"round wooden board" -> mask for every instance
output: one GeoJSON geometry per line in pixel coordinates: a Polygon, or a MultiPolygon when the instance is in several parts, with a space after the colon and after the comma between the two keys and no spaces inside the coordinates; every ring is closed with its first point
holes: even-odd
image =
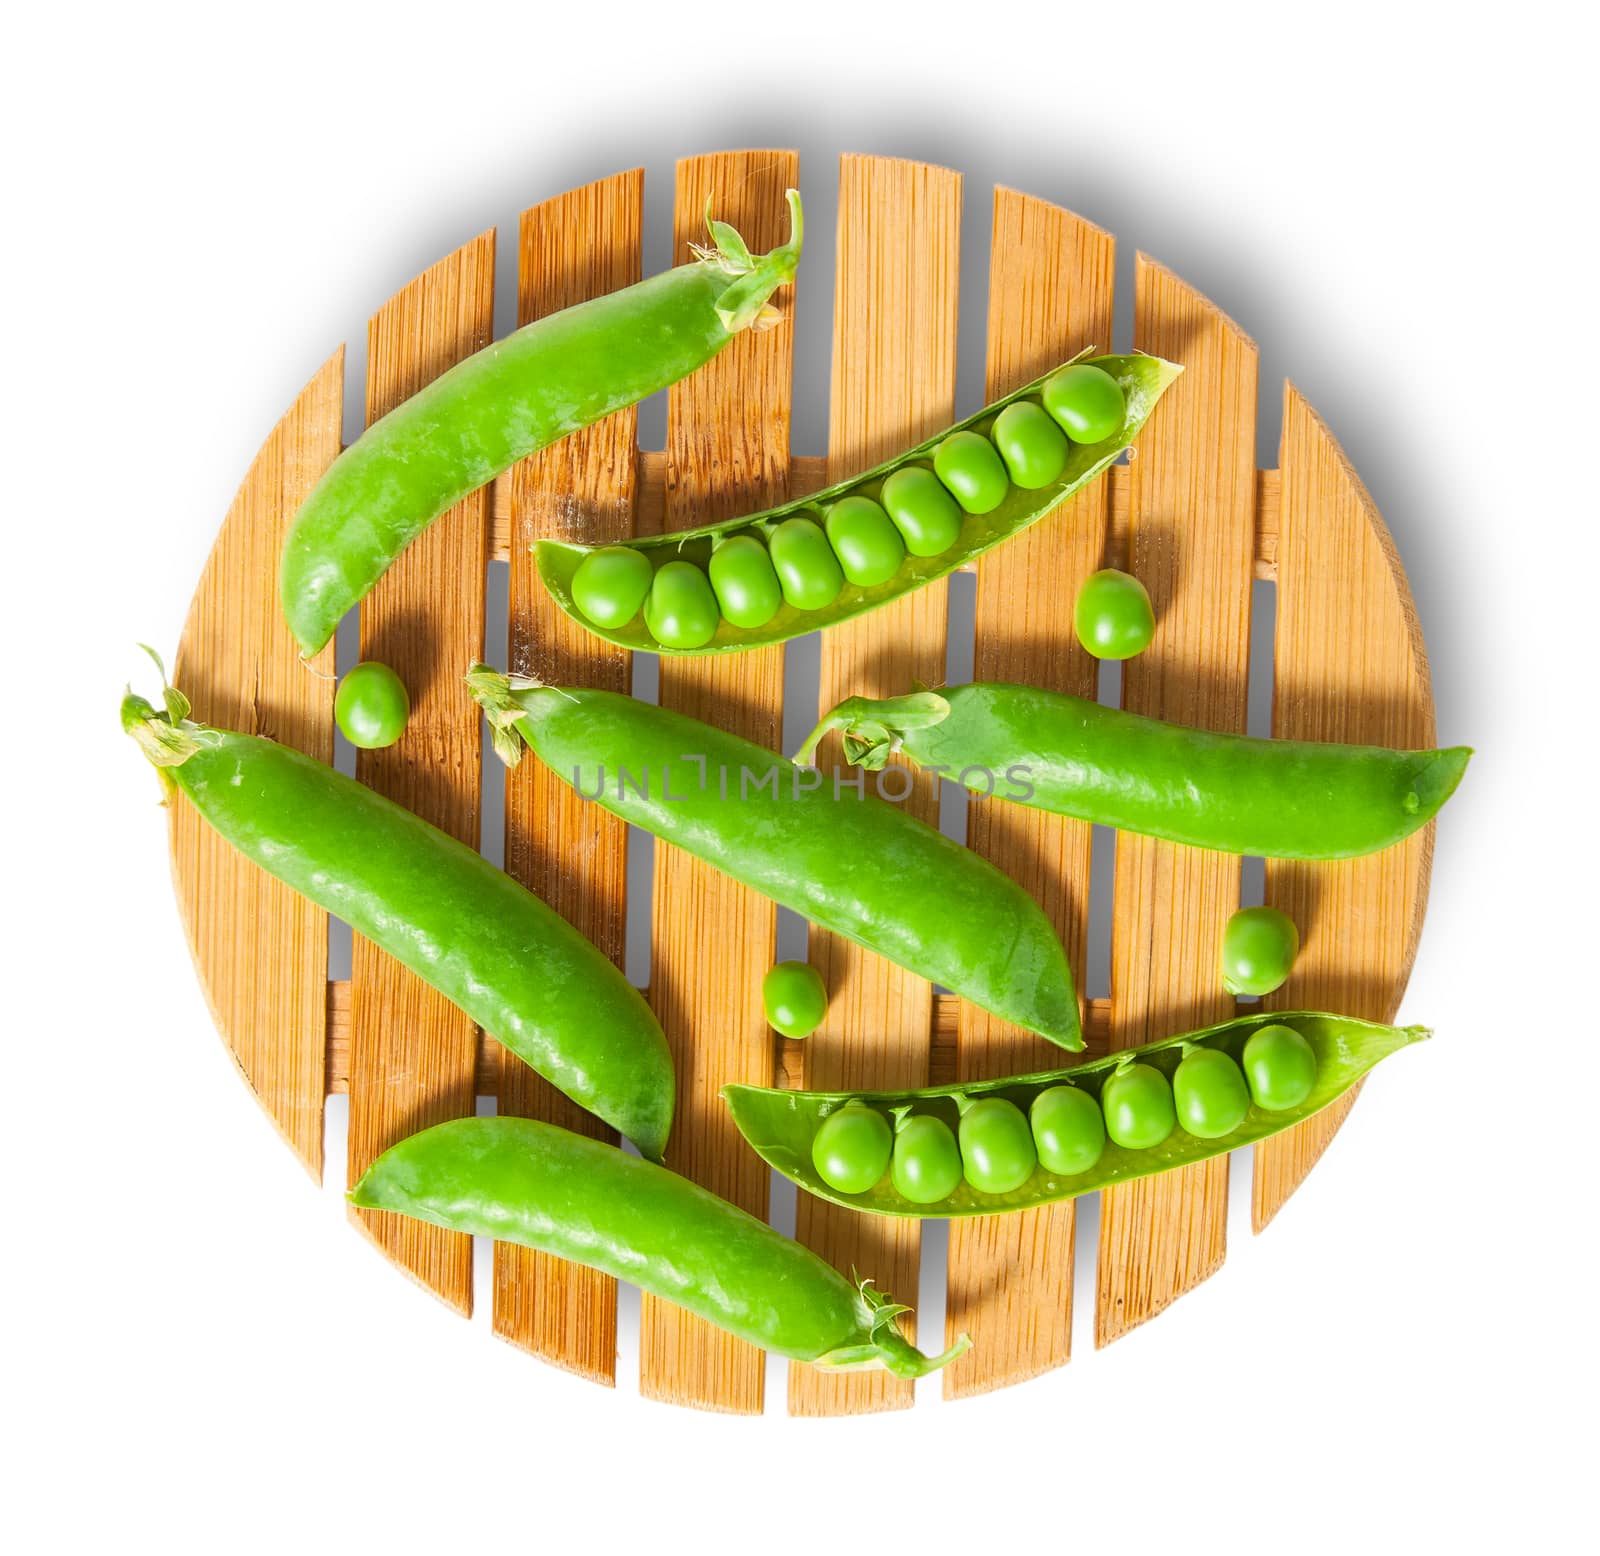
{"type": "MultiPolygon", "coordinates": [[[[361,606],[361,654],[394,664],[412,691],[415,715],[398,746],[360,756],[358,776],[468,842],[479,840],[480,722],[460,674],[480,654],[549,680],[629,688],[629,656],[576,629],[544,596],[527,550],[535,535],[592,541],[686,527],[820,487],[953,420],[962,179],[941,167],[851,155],[840,166],[829,455],[790,459],[791,330],[745,336],[669,396],[667,450],[640,451],[633,411],[569,437],[468,499],[412,546],[361,606]],[[494,558],[510,560],[510,643],[484,645],[485,570],[494,558]]],[[[1257,349],[1235,324],[1173,273],[1138,256],[1133,345],[1185,364],[1129,462],[978,565],[974,674],[1096,695],[1096,667],[1073,640],[1066,603],[1095,567],[1126,565],[1150,587],[1160,621],[1154,645],[1125,669],[1124,706],[1204,728],[1245,730],[1253,583],[1276,580],[1273,731],[1279,737],[1427,746],[1435,739],[1427,663],[1403,569],[1376,509],[1326,427],[1288,384],[1277,469],[1257,469],[1257,349]]],[[[175,885],[200,976],[222,1035],[264,1108],[314,1176],[321,1176],[324,1096],[349,1092],[349,1177],[395,1139],[496,1096],[499,1108],[604,1132],[410,974],[358,938],[349,983],[328,983],[328,918],[232,852],[179,800],[171,818],[175,885]]],[[[716,1093],[729,1080],[875,1088],[1002,1073],[1054,1062],[1055,1050],[816,928],[810,946],[833,996],[827,1025],[804,1045],[775,1043],[761,1016],[758,981],[774,955],[774,906],[671,848],[656,848],[650,996],[677,1059],[681,1100],[668,1162],[759,1216],[767,1213],[768,1171],[733,1131],[716,1093]]],[[[264,444],[226,518],[192,603],[175,669],[200,718],[332,756],[331,649],[306,673],[276,605],[277,553],[298,504],[340,449],[343,350],[326,361],[264,444]]],[[[1241,897],[1239,859],[1123,834],[1115,843],[1111,994],[1085,1010],[1090,1049],[1127,1046],[1233,1014],[1213,975],[1219,931],[1241,897]]],[[[1294,976],[1272,1003],[1392,1018],[1422,929],[1432,826],[1382,855],[1332,864],[1266,863],[1265,895],[1299,923],[1305,944],[1294,976]]],[[[974,1349],[942,1375],[947,1397],[1004,1387],[1069,1360],[1075,1208],[1071,1203],[951,1227],[946,1337],[966,1329],[974,1349]]],[[[1115,239],[1069,211],[1003,188],[994,192],[986,373],[992,398],[1084,347],[1123,349],[1112,337],[1115,239]]],[[[1229,1159],[1105,1192],[1100,1208],[1095,1343],[1116,1339],[1212,1273],[1224,1259],[1229,1159]]],[[[506,867],[621,961],[625,923],[625,828],[529,761],[506,781],[506,867]]],[[[365,398],[369,421],[491,338],[496,236],[491,230],[446,257],[385,303],[370,320],[365,398]]],[[[526,210],[517,242],[519,323],[639,279],[644,177],[635,169],[526,210]]],[[[495,1246],[494,1330],[547,1360],[609,1384],[617,1368],[616,1291],[611,1278],[506,1244],[495,1246]]],[[[947,586],[942,582],[821,637],[821,702],[946,680],[947,586]]],[[[997,802],[971,805],[968,843],[1026,883],[1054,918],[1083,980],[1092,837],[1088,826],[997,802]]],[[[640,1389],[681,1405],[760,1412],[766,1365],[755,1349],[648,1295],[641,1313],[640,1389]]],[[[677,165],[674,254],[698,235],[707,199],[760,250],[783,239],[784,189],[801,181],[794,152],[758,151],[699,156],[677,165]]],[[[778,747],[784,682],[781,649],[660,664],[660,702],[778,747]]],[[[918,1290],[919,1225],[845,1213],[800,1195],[796,1235],[829,1259],[903,1295],[918,1290]]],[[[470,1239],[403,1218],[353,1213],[386,1255],[464,1314],[473,1302],[470,1239]]],[[[1262,1228],[1306,1177],[1354,1098],[1255,1149],[1254,1225],[1262,1228]]],[[[793,1367],[788,1408],[810,1416],[909,1406],[911,1387],[884,1376],[793,1367]]],[[[907,805],[936,824],[937,792],[924,775],[907,805]]]]}

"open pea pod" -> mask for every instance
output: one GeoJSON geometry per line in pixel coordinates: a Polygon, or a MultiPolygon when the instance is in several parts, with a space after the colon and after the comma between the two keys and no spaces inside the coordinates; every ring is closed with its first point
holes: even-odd
{"type": "Polygon", "coordinates": [[[1390,1026],[1319,1012],[1263,1012],[1058,1070],[903,1092],[824,1093],[729,1085],[722,1090],[738,1129],[765,1161],[816,1197],[863,1211],[890,1216],[949,1217],[991,1214],[1063,1200],[1223,1154],[1289,1128],[1327,1106],[1388,1055],[1431,1036],[1429,1028],[1390,1026]],[[1131,1150],[1108,1139],[1092,1167],[1070,1176],[1038,1166],[1017,1188],[1005,1193],[982,1193],[963,1180],[946,1197],[930,1204],[903,1198],[888,1171],[865,1193],[841,1193],[824,1181],[813,1163],[813,1145],[824,1121],[848,1103],[864,1104],[887,1118],[933,1116],[957,1131],[963,1104],[997,1096],[1016,1105],[1025,1116],[1040,1093],[1062,1085],[1086,1092],[1099,1104],[1105,1083],[1120,1070],[1138,1062],[1162,1072],[1169,1084],[1182,1059],[1198,1050],[1217,1050],[1241,1064],[1246,1042],[1259,1028],[1285,1025],[1305,1039],[1316,1061],[1316,1076],[1302,1102],[1282,1111],[1266,1112],[1252,1101],[1239,1127],[1219,1138],[1201,1139],[1178,1127],[1157,1147],[1131,1150]]]}
{"type": "MultiPolygon", "coordinates": [[[[1135,439],[1163,393],[1183,369],[1154,356],[1135,354],[1079,358],[1077,364],[1098,368],[1115,380],[1124,398],[1121,430],[1095,443],[1068,442],[1060,473],[1043,485],[1028,487],[999,474],[1005,495],[985,513],[964,512],[951,545],[932,556],[907,551],[890,577],[868,585],[851,582],[847,565],[842,586],[819,609],[800,608],[784,587],[782,602],[760,626],[740,627],[721,614],[708,583],[700,592],[715,628],[707,640],[691,647],[666,645],[650,628],[646,603],[662,567],[685,561],[706,575],[716,548],[737,537],[748,537],[770,552],[773,534],[787,521],[806,517],[823,529],[830,508],[847,497],[882,499],[888,478],[906,469],[935,470],[935,451],[956,433],[993,435],[1000,413],[1021,400],[1039,406],[1054,370],[867,472],[777,507],[688,530],[631,540],[606,551],[632,553],[649,564],[650,572],[622,557],[619,573],[633,574],[627,621],[606,623],[587,615],[574,597],[574,578],[596,548],[544,539],[533,545],[541,580],[561,608],[589,631],[632,650],[678,655],[734,652],[776,643],[855,617],[952,572],[1041,519],[1110,466],[1135,439]]],[[[838,565],[824,553],[816,559],[824,571],[838,565]]],[[[818,534],[811,541],[825,553],[828,544],[818,534]]],[[[997,458],[990,467],[1004,471],[997,458]]]]}

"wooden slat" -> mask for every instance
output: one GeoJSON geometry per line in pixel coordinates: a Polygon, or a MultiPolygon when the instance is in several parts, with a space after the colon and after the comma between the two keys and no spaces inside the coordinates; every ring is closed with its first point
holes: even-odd
{"type": "MultiPolygon", "coordinates": [[[[1411,596],[1394,544],[1373,502],[1325,425],[1291,383],[1286,385],[1282,438],[1273,735],[1283,738],[1420,748],[1436,741],[1427,659],[1411,596]]],[[[1288,913],[1300,930],[1302,948],[1290,980],[1266,1002],[1271,1008],[1325,1008],[1385,1022],[1393,1019],[1413,964],[1426,904],[1434,831],[1432,823],[1402,844],[1366,858],[1326,863],[1266,861],[1266,901],[1288,913]]],[[[1255,1147],[1253,1222],[1259,1232],[1314,1166],[1354,1102],[1354,1090],[1314,1118],[1255,1147]]]]}
{"type": "MultiPolygon", "coordinates": [[[[678,1080],[677,1111],[667,1159],[671,1166],[757,1216],[766,1217],[769,1171],[737,1135],[718,1093],[730,1081],[769,1083],[775,1054],[760,1002],[760,979],[772,962],[775,934],[774,904],[677,849],[657,844],[653,885],[652,1000],[674,1056],[678,1080]]],[[[703,369],[670,390],[664,526],[670,532],[782,500],[787,494],[793,351],[792,325],[760,333],[746,332],[703,369]]],[[[765,1360],[761,1351],[671,1304],[646,1294],[641,1311],[641,1391],[649,1396],[708,1409],[752,1413],[763,1408],[765,1360]]],[[[707,198],[719,218],[733,223],[758,253],[787,238],[786,190],[798,181],[798,157],[787,151],[751,151],[687,159],[676,168],[675,253],[682,256],[691,240],[703,241],[707,198]]],[[[662,660],[660,704],[772,747],[781,732],[782,651],[769,649],[708,660],[662,660]]],[[[772,300],[792,314],[792,288],[772,300]]]]}
{"type": "MultiPolygon", "coordinates": [[[[333,648],[304,666],[277,602],[278,561],[285,533],[299,506],[339,450],[343,387],[343,348],[322,365],[263,444],[225,517],[192,601],[172,671],[199,720],[280,740],[326,762],[332,755],[333,648]]],[[[323,1099],[326,1039],[327,915],[238,853],[207,826],[187,801],[176,795],[168,804],[174,885],[200,982],[220,1034],[257,1099],[314,1179],[320,1180],[323,1156],[323,1099]]]]}
{"type": "MultiPolygon", "coordinates": [[[[953,419],[961,199],[960,177],[947,169],[889,159],[847,155],[841,165],[829,452],[829,478],[841,479],[930,434],[953,419]]],[[[926,981],[826,931],[812,929],[811,959],[825,977],[831,1001],[827,1019],[804,1047],[806,1085],[825,1089],[918,1086],[928,1078],[933,989],[926,981]]],[[[850,694],[880,696],[904,692],[916,680],[938,685],[945,672],[947,584],[941,581],[822,635],[820,697],[824,709],[850,694]]],[[[914,1302],[919,1273],[920,1227],[917,1221],[862,1216],[801,1194],[796,1235],[841,1270],[855,1269],[900,1299],[914,1302]]],[[[906,1407],[912,1402],[912,1386],[882,1373],[828,1374],[799,1364],[790,1370],[789,1406],[796,1415],[822,1415],[906,1407]]],[[[906,808],[932,825],[938,824],[937,781],[919,773],[906,808]]],[[[843,760],[833,738],[816,758],[824,768],[843,760]]]]}
{"type": "MultiPolygon", "coordinates": [[[[1242,733],[1246,727],[1251,592],[1255,546],[1257,353],[1252,342],[1210,302],[1143,254],[1137,262],[1135,346],[1186,366],[1141,437],[1129,488],[1129,568],[1149,588],[1158,618],[1154,643],[1124,669],[1124,707],[1201,728],[1242,733]]],[[[1219,982],[1217,956],[1223,925],[1239,903],[1240,859],[1125,833],[1117,839],[1111,989],[1113,1047],[1124,1048],[1231,1016],[1236,1004],[1219,982]]],[[[1095,1343],[1105,1345],[1152,1316],[1219,1267],[1225,1255],[1227,1156],[1104,1192],[1102,1199],[1095,1343]]]]}
{"type": "MultiPolygon", "coordinates": [[[[1070,1356],[1075,1206],[1070,1201],[1029,1211],[951,1223],[945,1343],[966,1331],[974,1347],[942,1374],[947,1399],[999,1388],[1065,1363],[1070,1356]]],[[[991,241],[987,397],[994,400],[1086,346],[1109,349],[1113,314],[1115,243],[1111,235],[1062,209],[1006,189],[997,189],[991,241]]],[[[1067,606],[1087,576],[1103,564],[1110,483],[1100,480],[1040,523],[978,562],[974,680],[1026,683],[1094,699],[1098,663],[1077,643],[1067,606]]],[[[1066,946],[1080,989],[1083,985],[1092,828],[1087,824],[1000,801],[972,801],[968,814],[968,844],[1026,887],[1045,908],[1066,946]]],[[[1066,1061],[1059,1048],[966,1002],[961,1003],[955,1060],[958,1081],[1050,1068],[1066,1061]]]]}
{"type": "MultiPolygon", "coordinates": [[[[486,490],[481,489],[428,528],[392,565],[359,607],[361,657],[391,664],[408,688],[413,710],[403,738],[387,750],[358,753],[359,779],[476,849],[479,841],[480,719],[463,681],[463,666],[482,655],[488,531],[486,490]]],[[[349,1170],[352,1183],[388,1145],[433,1123],[473,1113],[477,1031],[469,1017],[358,934],[353,950],[349,1170]]],[[[388,301],[370,320],[366,407],[368,424],[492,338],[495,236],[490,230],[438,263],[388,301]]],[[[406,1217],[351,1208],[352,1217],[393,1261],[463,1314],[471,1310],[471,1238],[406,1217]]]]}
{"type": "MultiPolygon", "coordinates": [[[[513,468],[509,659],[512,670],[558,685],[579,684],[625,693],[629,688],[631,655],[588,634],[557,608],[539,581],[529,546],[537,535],[600,545],[622,539],[632,532],[637,413],[632,407],[578,433],[513,468]]],[[[507,774],[505,866],[622,966],[626,923],[626,824],[584,799],[540,761],[525,761],[507,774]]],[[[523,213],[520,229],[519,325],[636,282],[641,277],[642,169],[572,191],[523,213]]],[[[608,1386],[615,1382],[617,1293],[615,1277],[516,1244],[496,1242],[494,1260],[494,1332],[547,1360],[608,1386]]],[[[541,1119],[615,1143],[616,1135],[525,1065],[502,1054],[498,1074],[498,1111],[541,1119]]]]}

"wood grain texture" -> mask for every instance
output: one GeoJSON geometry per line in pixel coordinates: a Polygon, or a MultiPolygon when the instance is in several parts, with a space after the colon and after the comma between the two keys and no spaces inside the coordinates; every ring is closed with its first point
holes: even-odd
{"type": "MultiPolygon", "coordinates": [[[[480,718],[463,682],[463,666],[482,655],[488,532],[486,489],[480,489],[429,527],[391,566],[360,606],[360,654],[394,667],[410,693],[412,710],[404,735],[392,748],[357,753],[357,777],[473,848],[479,847],[480,718]]],[[[388,1146],[428,1125],[473,1113],[477,1031],[470,1017],[359,934],[355,937],[352,964],[352,1055],[348,1152],[351,1183],[388,1146]]],[[[369,321],[366,407],[368,425],[492,338],[495,238],[492,230],[469,242],[397,293],[369,321]]],[[[385,1254],[454,1309],[471,1312],[471,1237],[399,1215],[351,1208],[351,1215],[385,1254]]]]}
{"type": "MultiPolygon", "coordinates": [[[[1006,1386],[1060,1365],[1070,1359],[1075,1205],[1070,1201],[1027,1211],[951,1222],[945,1343],[968,1332],[974,1347],[942,1373],[945,1398],[954,1398],[1006,1386]]],[[[1083,348],[1109,349],[1114,299],[1115,242],[1111,235],[1060,208],[1005,189],[996,190],[990,268],[986,398],[995,399],[1083,348]]],[[[1095,699],[1098,663],[1076,642],[1070,605],[1086,576],[1104,564],[1110,482],[1101,478],[1040,523],[978,561],[974,680],[1026,683],[1095,699]]],[[[973,800],[968,809],[968,845],[1017,880],[1042,904],[1066,947],[1079,988],[1083,988],[1092,830],[1086,823],[1015,805],[973,800]]],[[[955,1054],[956,1078],[967,1080],[1048,1068],[1063,1061],[1056,1046],[962,1001],[955,1054]]]]}
{"type": "MultiPolygon", "coordinates": [[[[1280,494],[1273,734],[1279,738],[1378,744],[1409,749],[1431,746],[1436,737],[1427,660],[1406,577],[1382,517],[1330,432],[1292,384],[1287,384],[1280,451],[1280,494]]],[[[1426,903],[1434,833],[1432,822],[1403,843],[1364,858],[1331,862],[1267,861],[1265,900],[1289,914],[1301,932],[1301,950],[1289,981],[1265,1002],[1271,1009],[1322,1008],[1381,1021],[1393,1020],[1416,954],[1426,903]]],[[[1354,1103],[1354,1090],[1320,1114],[1256,1147],[1251,1211],[1256,1231],[1266,1225],[1315,1164],[1354,1103]]]]}
{"type": "MultiPolygon", "coordinates": [[[[960,176],[944,168],[890,159],[846,156],[841,165],[829,444],[829,479],[841,479],[932,433],[953,419],[961,204],[960,176]]],[[[822,1089],[921,1086],[928,1076],[933,990],[926,981],[843,939],[813,926],[810,959],[824,977],[831,998],[827,1018],[804,1046],[806,1085],[822,1089]]],[[[832,627],[821,639],[820,706],[827,709],[848,694],[879,696],[902,693],[918,680],[933,686],[945,679],[948,584],[940,580],[860,619],[832,627]]],[[[801,1194],[797,1211],[797,1237],[842,1271],[854,1269],[900,1299],[913,1302],[919,1278],[920,1223],[862,1216],[801,1194]]],[[[795,1415],[826,1415],[905,1407],[912,1403],[912,1385],[882,1373],[828,1374],[798,1364],[790,1369],[789,1404],[795,1415]]],[[[904,808],[933,825],[938,825],[937,780],[917,773],[904,808]]],[[[837,737],[829,737],[815,760],[825,770],[843,761],[837,737]]]]}
{"type": "MultiPolygon", "coordinates": [[[[653,882],[651,1000],[673,1053],[678,1079],[677,1109],[667,1164],[760,1218],[766,1218],[770,1172],[734,1129],[719,1090],[729,1082],[771,1083],[775,1048],[761,1007],[760,982],[774,955],[776,912],[773,903],[691,856],[658,841],[653,882]]],[[[793,354],[792,323],[761,333],[745,332],[704,368],[669,391],[664,520],[668,532],[784,500],[787,494],[793,354]]],[[[641,1314],[641,1391],[648,1396],[707,1409],[754,1414],[764,1407],[765,1357],[760,1350],[670,1303],[645,1294],[641,1314]]],[[[735,225],[755,252],[764,252],[788,236],[784,191],[798,183],[798,157],[790,151],[748,151],[688,159],[678,164],[674,203],[675,255],[683,256],[690,241],[703,241],[707,199],[717,217],[735,225]]],[[[660,704],[773,748],[780,744],[783,664],[781,649],[661,663],[660,704]]],[[[772,301],[792,319],[793,288],[783,288],[772,301]]]]}
{"type": "MultiPolygon", "coordinates": [[[[578,432],[512,468],[509,668],[556,685],[583,685],[627,693],[632,655],[589,634],[558,609],[539,581],[530,546],[536,537],[604,545],[631,535],[636,477],[637,411],[632,407],[578,432]]],[[[626,923],[626,824],[583,798],[541,762],[529,760],[506,773],[505,867],[622,966],[626,923]]],[[[570,192],[522,213],[519,246],[519,325],[635,283],[641,276],[643,170],[633,170],[570,192]]],[[[495,1243],[493,1324],[496,1334],[544,1359],[607,1386],[615,1383],[617,1283],[607,1274],[514,1243],[495,1243]]],[[[502,1049],[497,1077],[499,1113],[538,1118],[615,1144],[615,1133],[502,1049]]]]}
{"type": "MultiPolygon", "coordinates": [[[[285,534],[301,502],[339,451],[343,390],[342,347],[320,367],[262,446],[227,513],[194,594],[171,673],[201,721],[282,741],[326,762],[332,755],[333,648],[304,665],[277,602],[278,560],[285,534]]],[[[174,886],[202,989],[222,1038],[255,1096],[314,1179],[322,1177],[328,915],[238,853],[205,823],[180,790],[168,802],[174,886]]]]}
{"type": "MultiPolygon", "coordinates": [[[[1135,346],[1185,366],[1142,435],[1131,469],[1128,544],[1130,569],[1149,588],[1158,621],[1152,646],[1124,666],[1124,707],[1198,728],[1243,733],[1246,727],[1251,595],[1255,548],[1257,352],[1252,342],[1219,310],[1172,273],[1140,254],[1136,271],[1135,346]]],[[[1118,835],[1114,887],[1111,996],[1113,1048],[1124,1048],[1230,1017],[1236,1010],[1215,969],[1224,922],[1239,905],[1240,859],[1123,832],[1118,835]]],[[[1105,1345],[1156,1314],[1219,1267],[1225,1255],[1228,1160],[1225,1156],[1103,1193],[1097,1281],[1096,1344],[1105,1345]]]]}

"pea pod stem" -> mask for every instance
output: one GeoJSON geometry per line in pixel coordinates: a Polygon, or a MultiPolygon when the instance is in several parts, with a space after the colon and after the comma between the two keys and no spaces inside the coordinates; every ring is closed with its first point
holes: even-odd
{"type": "Polygon", "coordinates": [[[1010,683],[976,683],[886,699],[851,697],[826,714],[800,750],[804,761],[827,731],[841,730],[847,759],[869,770],[879,769],[894,752],[985,794],[1103,825],[1224,852],[1298,860],[1324,860],[1366,855],[1403,840],[1433,818],[1458,786],[1472,753],[1467,747],[1412,751],[1342,744],[1278,740],[1201,731],[1109,707],[1064,693],[1010,683]]]}
{"type": "Polygon", "coordinates": [[[834,1370],[882,1369],[907,1380],[939,1370],[969,1347],[965,1334],[942,1355],[926,1357],[907,1340],[896,1320],[909,1310],[858,1278],[847,1279],[811,1251],[684,1177],[612,1147],[541,1122],[509,1117],[459,1119],[435,1126],[397,1143],[375,1161],[347,1196],[356,1206],[388,1210],[459,1231],[521,1244],[598,1269],[680,1305],[739,1337],[779,1355],[834,1370]]]}
{"type": "Polygon", "coordinates": [[[803,235],[803,214],[798,191],[789,190],[790,241],[757,257],[726,223],[710,222],[713,242],[688,263],[610,294],[549,314],[464,359],[377,421],[334,461],[302,505],[285,540],[280,566],[280,597],[287,621],[308,658],[326,645],[342,616],[360,601],[403,549],[440,515],[523,457],[687,377],[747,329],[767,327],[778,320],[770,295],[796,276],[803,235]]]}
{"type": "Polygon", "coordinates": [[[488,716],[497,753],[514,765],[525,742],[558,777],[624,820],[684,849],[774,900],[1002,1017],[1074,1051],[1083,1047],[1075,989],[1064,949],[1039,903],[1009,876],[901,809],[847,786],[839,786],[765,748],[672,711],[606,691],[517,682],[483,664],[468,672],[468,687],[488,716]]]}
{"type": "Polygon", "coordinates": [[[1199,1162],[1279,1133],[1328,1106],[1385,1057],[1431,1036],[1427,1028],[1389,1026],[1322,1012],[1272,1012],[1256,1014],[1057,1070],[901,1092],[828,1093],[733,1085],[722,1088],[736,1127],[767,1163],[815,1196],[854,1209],[887,1216],[962,1217],[1031,1208],[1199,1162]],[[1028,1115],[1033,1100],[1052,1087],[1071,1086],[1098,1099],[1106,1082],[1137,1064],[1150,1065],[1169,1081],[1184,1056],[1202,1048],[1222,1052],[1238,1063],[1248,1038],[1260,1028],[1285,1025],[1305,1038],[1317,1060],[1316,1080],[1300,1105],[1272,1113],[1253,1103],[1238,1127],[1225,1136],[1203,1139],[1176,1128],[1160,1145],[1139,1150],[1108,1142],[1093,1166],[1075,1175],[1063,1175],[1040,1164],[1019,1188],[1003,1194],[981,1193],[964,1181],[946,1198],[929,1204],[903,1198],[889,1173],[864,1194],[840,1193],[823,1180],[812,1157],[812,1143],[824,1118],[852,1102],[880,1109],[901,1129],[911,1117],[930,1114],[954,1126],[965,1104],[987,1097],[1004,1097],[1028,1115]]]}
{"type": "Polygon", "coordinates": [[[674,1076],[666,1039],[647,1004],[611,961],[555,911],[474,851],[388,799],[289,746],[193,722],[186,697],[168,686],[161,710],[129,690],[121,705],[122,725],[161,776],[165,791],[182,790],[211,828],[266,871],[346,922],[436,988],[551,1083],[658,1159],[664,1149],[673,1112],[674,1076]]]}

